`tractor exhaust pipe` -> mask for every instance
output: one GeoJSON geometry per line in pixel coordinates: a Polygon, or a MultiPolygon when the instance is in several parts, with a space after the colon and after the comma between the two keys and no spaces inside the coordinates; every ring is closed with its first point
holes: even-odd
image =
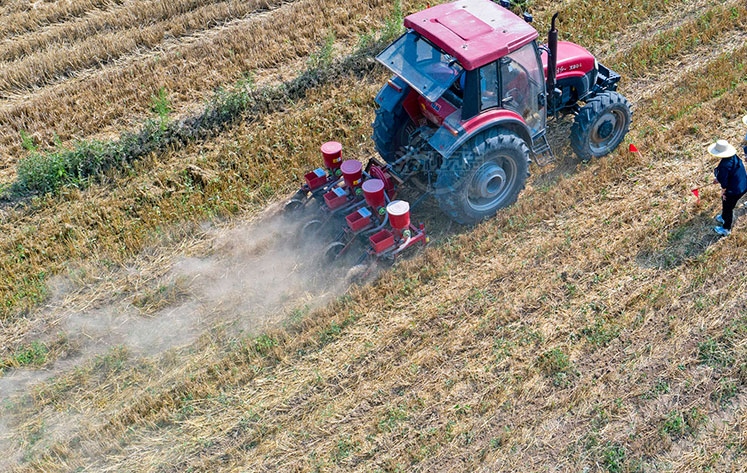
{"type": "Polygon", "coordinates": [[[556,28],[556,21],[560,12],[556,12],[552,17],[551,28],[548,34],[548,44],[549,52],[548,59],[547,86],[551,110],[554,110],[555,104],[555,92],[557,61],[558,37],[558,32],[556,28]]]}

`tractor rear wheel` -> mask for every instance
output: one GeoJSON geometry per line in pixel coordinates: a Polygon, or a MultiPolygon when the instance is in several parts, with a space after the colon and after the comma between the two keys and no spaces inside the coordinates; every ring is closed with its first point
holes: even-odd
{"type": "Polygon", "coordinates": [[[524,186],[529,173],[529,149],[524,141],[516,134],[503,129],[495,128],[479,134],[465,143],[450,159],[446,160],[439,170],[436,182],[434,195],[441,209],[453,220],[459,223],[468,225],[475,224],[494,215],[498,210],[514,203],[524,186]]]}
{"type": "Polygon", "coordinates": [[[376,149],[380,155],[385,161],[390,163],[395,161],[404,154],[404,149],[409,143],[410,135],[415,131],[416,127],[403,107],[400,106],[391,111],[381,108],[377,109],[374,123],[373,124],[373,139],[376,149]]]}
{"type": "Polygon", "coordinates": [[[587,102],[580,110],[576,116],[571,129],[571,145],[575,152],[582,160],[587,161],[594,157],[600,157],[611,153],[621,143],[628,131],[631,122],[632,114],[629,103],[622,95],[617,92],[608,91],[599,94],[587,102]]]}

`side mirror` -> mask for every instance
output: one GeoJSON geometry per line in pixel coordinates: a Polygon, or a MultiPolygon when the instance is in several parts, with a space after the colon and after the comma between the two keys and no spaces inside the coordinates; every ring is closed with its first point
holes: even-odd
{"type": "Polygon", "coordinates": [[[530,13],[526,12],[523,13],[523,18],[525,22],[530,23],[534,22],[533,21],[533,17],[530,13]]]}

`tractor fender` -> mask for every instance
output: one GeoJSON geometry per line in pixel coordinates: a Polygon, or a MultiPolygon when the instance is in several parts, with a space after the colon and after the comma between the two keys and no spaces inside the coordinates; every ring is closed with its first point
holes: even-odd
{"type": "Polygon", "coordinates": [[[509,110],[499,109],[483,113],[465,122],[459,121],[460,115],[459,110],[445,119],[442,126],[432,135],[428,142],[444,159],[448,158],[472,137],[489,129],[496,128],[503,128],[513,132],[526,142],[527,146],[532,148],[532,139],[530,130],[519,114],[509,110]]]}
{"type": "Polygon", "coordinates": [[[382,108],[390,112],[401,105],[404,100],[408,95],[410,91],[410,86],[402,79],[394,74],[381,89],[375,98],[376,103],[382,108]]]}
{"type": "Polygon", "coordinates": [[[563,94],[561,102],[565,105],[571,105],[579,100],[584,100],[593,89],[596,81],[597,69],[593,69],[587,73],[565,74],[563,78],[558,78],[556,88],[561,89],[563,94]],[[575,90],[577,96],[573,96],[571,90],[575,90]]]}

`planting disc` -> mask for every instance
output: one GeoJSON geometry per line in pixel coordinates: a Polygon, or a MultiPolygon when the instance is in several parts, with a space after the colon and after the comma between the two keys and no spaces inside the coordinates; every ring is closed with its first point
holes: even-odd
{"type": "Polygon", "coordinates": [[[325,259],[329,262],[336,260],[347,246],[341,242],[333,242],[327,246],[324,251],[324,255],[325,259]]]}

